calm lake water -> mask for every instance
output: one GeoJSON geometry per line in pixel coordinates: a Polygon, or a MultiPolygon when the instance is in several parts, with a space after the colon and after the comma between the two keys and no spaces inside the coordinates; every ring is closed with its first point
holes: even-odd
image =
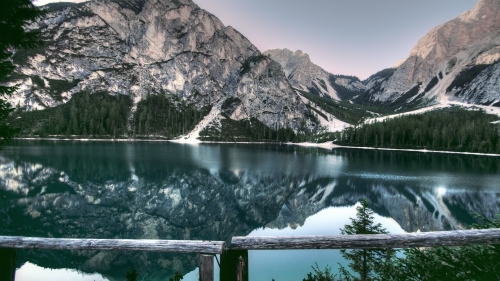
{"type": "MultiPolygon", "coordinates": [[[[221,240],[229,241],[234,236],[339,234],[341,228],[356,214],[355,205],[365,197],[376,214],[375,219],[392,233],[462,229],[475,222],[472,211],[490,217],[500,213],[500,158],[464,155],[370,150],[306,148],[297,146],[262,144],[182,144],[159,142],[116,142],[16,141],[0,152],[0,235],[51,237],[221,240]]],[[[197,280],[197,256],[193,254],[168,254],[135,252],[18,250],[16,280],[76,280],[125,280],[125,272],[135,267],[139,273],[139,280],[167,280],[177,271],[187,274],[183,281],[197,280]]],[[[295,251],[249,251],[249,280],[302,280],[316,261],[321,269],[328,265],[335,269],[342,260],[337,250],[299,250],[295,251]]]]}

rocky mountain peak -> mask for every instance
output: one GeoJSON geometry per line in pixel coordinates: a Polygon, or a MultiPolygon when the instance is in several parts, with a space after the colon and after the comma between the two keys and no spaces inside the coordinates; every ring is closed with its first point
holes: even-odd
{"type": "Polygon", "coordinates": [[[300,50],[294,51],[287,49],[275,49],[264,52],[265,55],[269,55],[272,59],[280,63],[283,68],[288,79],[293,87],[321,96],[329,97],[336,100],[347,99],[353,97],[348,94],[344,95],[341,91],[345,92],[345,89],[355,92],[364,90],[364,86],[357,80],[347,76],[337,77],[328,72],[312,62],[308,54],[300,50]]]}
{"type": "Polygon", "coordinates": [[[89,93],[106,92],[112,95],[127,95],[133,100],[132,113],[143,98],[155,93],[165,93],[199,109],[213,104],[210,120],[202,124],[218,124],[221,106],[228,97],[240,100],[236,119],[255,118],[267,126],[274,128],[288,127],[297,130],[303,122],[311,126],[307,107],[295,93],[286,78],[280,65],[262,55],[252,43],[234,28],[225,26],[217,17],[202,9],[190,0],[95,0],[52,10],[46,19],[29,27],[41,31],[47,44],[44,48],[27,51],[20,50],[13,58],[18,67],[11,83],[21,84],[20,90],[8,101],[26,111],[49,108],[67,103],[75,93],[84,91],[89,93]]]}
{"type": "MultiPolygon", "coordinates": [[[[307,53],[304,53],[300,50],[293,51],[286,49],[275,49],[269,50],[264,52],[265,55],[271,56],[274,60],[278,62],[282,65],[287,76],[291,74],[289,73],[298,65],[306,65],[310,67],[312,63],[307,53]]],[[[318,69],[309,69],[314,71],[318,71],[318,69]]]]}
{"type": "MultiPolygon", "coordinates": [[[[455,99],[454,93],[450,92],[450,86],[455,85],[453,81],[463,72],[476,65],[484,64],[488,65],[497,62],[500,58],[500,0],[480,0],[472,10],[465,12],[456,18],[432,29],[422,38],[416,44],[403,64],[397,68],[393,75],[372,92],[371,101],[391,102],[401,97],[415,88],[413,92],[428,101],[445,102],[450,99],[455,99]]],[[[495,101],[497,97],[490,96],[495,93],[487,93],[489,103],[495,101]]],[[[478,102],[473,98],[469,98],[468,102],[478,102]]]]}
{"type": "Polygon", "coordinates": [[[456,18],[432,29],[421,39],[417,43],[410,53],[410,57],[416,55],[425,59],[429,56],[435,60],[443,59],[455,54],[459,51],[464,49],[464,45],[474,43],[483,39],[489,35],[497,34],[500,27],[500,1],[496,0],[480,0],[471,11],[465,12],[456,18]]]}
{"type": "MultiPolygon", "coordinates": [[[[296,50],[294,53],[294,55],[299,56],[305,54],[300,50],[296,50]]],[[[289,50],[285,48],[284,50],[289,50]]],[[[305,55],[307,55],[306,53],[305,55]]]]}
{"type": "Polygon", "coordinates": [[[470,11],[466,12],[458,17],[464,21],[477,21],[487,19],[494,20],[499,18],[498,12],[500,9],[500,1],[496,0],[479,0],[475,7],[470,11]]]}

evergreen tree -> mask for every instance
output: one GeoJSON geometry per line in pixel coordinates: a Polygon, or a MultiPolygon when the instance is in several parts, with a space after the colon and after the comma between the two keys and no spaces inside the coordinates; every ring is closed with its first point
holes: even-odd
{"type": "Polygon", "coordinates": [[[324,270],[319,269],[319,268],[316,262],[315,266],[311,266],[314,272],[315,272],[314,276],[312,273],[308,273],[306,278],[303,279],[303,281],[335,281],[336,279],[336,275],[331,274],[331,268],[327,267],[326,266],[324,270]]]}
{"type": "MultiPolygon", "coordinates": [[[[5,0],[0,2],[0,81],[5,81],[14,70],[14,66],[11,61],[10,58],[14,50],[21,48],[33,48],[42,44],[42,42],[39,37],[40,33],[33,31],[27,31],[23,28],[31,22],[39,19],[45,16],[46,12],[41,10],[37,7],[29,0],[5,0]]],[[[0,85],[0,151],[4,142],[12,138],[19,130],[12,128],[6,121],[7,117],[14,110],[8,102],[3,99],[6,96],[10,95],[18,89],[18,85],[9,87],[0,85]]]]}
{"type": "Polygon", "coordinates": [[[138,274],[135,268],[130,272],[127,270],[125,277],[126,275],[126,280],[129,281],[136,281],[137,279],[138,274]]]}
{"type": "MultiPolygon", "coordinates": [[[[349,268],[360,276],[355,276],[341,265],[340,269],[341,275],[347,280],[358,280],[362,281],[377,280],[391,280],[390,276],[395,258],[395,251],[392,249],[356,249],[352,250],[341,250],[341,254],[345,259],[350,261],[349,268]]],[[[357,211],[356,218],[351,218],[351,225],[345,225],[340,234],[348,235],[367,234],[387,234],[386,229],[380,224],[375,224],[372,210],[368,208],[368,201],[364,198],[356,209],[357,211]]]]}
{"type": "MultiPolygon", "coordinates": [[[[393,280],[399,280],[403,281],[412,280],[426,281],[441,280],[475,280],[479,281],[486,280],[500,280],[500,245],[478,245],[474,246],[452,247],[441,247],[421,249],[417,248],[404,249],[405,258],[399,258],[392,273],[393,280]]],[[[500,215],[491,220],[476,214],[475,216],[485,222],[484,226],[475,224],[472,226],[477,229],[500,228],[500,215]]]]}
{"type": "Polygon", "coordinates": [[[410,115],[386,120],[382,122],[377,122],[346,128],[340,135],[335,137],[335,142],[342,145],[421,149],[461,151],[488,153],[500,153],[500,135],[492,121],[497,121],[498,117],[482,111],[475,111],[465,110],[457,107],[424,113],[419,115],[410,115]]]}

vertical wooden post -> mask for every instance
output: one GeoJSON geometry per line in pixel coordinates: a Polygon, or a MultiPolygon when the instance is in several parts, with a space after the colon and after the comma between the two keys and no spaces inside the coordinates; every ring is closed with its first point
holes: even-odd
{"type": "Polygon", "coordinates": [[[248,250],[226,250],[221,254],[220,275],[220,281],[249,281],[248,272],[248,250]]]}
{"type": "Polygon", "coordinates": [[[199,257],[199,273],[200,281],[214,281],[214,256],[212,255],[206,255],[200,254],[199,257]]]}
{"type": "Polygon", "coordinates": [[[15,263],[16,257],[16,253],[15,249],[5,248],[0,248],[0,281],[14,281],[15,279],[15,272],[16,268],[15,263]]]}

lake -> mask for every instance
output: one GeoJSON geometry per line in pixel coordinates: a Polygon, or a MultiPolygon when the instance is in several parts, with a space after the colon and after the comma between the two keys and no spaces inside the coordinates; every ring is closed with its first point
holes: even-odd
{"type": "MultiPolygon", "coordinates": [[[[474,212],[490,218],[500,213],[500,157],[433,153],[347,149],[329,149],[270,144],[183,144],[163,142],[53,141],[16,140],[0,152],[0,235],[34,236],[39,237],[229,240],[234,236],[335,234],[357,214],[355,208],[360,200],[366,197],[375,213],[375,219],[392,233],[464,229],[475,223],[474,212]]],[[[196,268],[198,263],[196,254],[169,254],[136,252],[19,250],[17,256],[17,280],[125,280],[125,272],[135,267],[139,273],[138,280],[167,280],[177,271],[186,275],[183,281],[198,280],[196,268]]],[[[316,262],[321,269],[328,265],[335,270],[338,262],[344,263],[338,250],[297,250],[293,251],[249,251],[249,280],[302,280],[316,262]]]]}

